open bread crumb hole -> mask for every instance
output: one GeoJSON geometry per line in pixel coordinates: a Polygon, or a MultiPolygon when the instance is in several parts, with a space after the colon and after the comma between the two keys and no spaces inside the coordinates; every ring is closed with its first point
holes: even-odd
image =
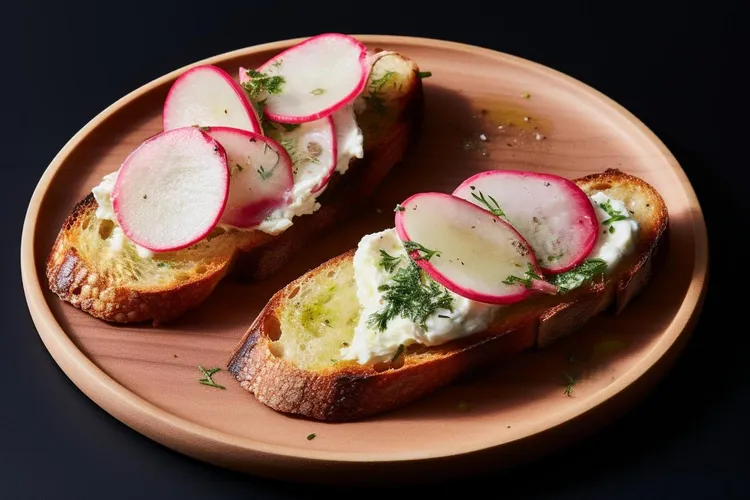
{"type": "Polygon", "coordinates": [[[279,320],[275,315],[271,314],[266,317],[264,321],[263,328],[266,334],[271,341],[278,341],[280,338],[282,333],[279,320]]]}
{"type": "Polygon", "coordinates": [[[291,299],[295,297],[299,292],[300,291],[300,287],[295,287],[290,293],[288,296],[289,299],[291,299]]]}
{"type": "Polygon", "coordinates": [[[98,232],[99,235],[102,240],[106,240],[110,237],[113,231],[114,227],[114,222],[107,220],[102,220],[99,225],[98,232]]]}
{"type": "Polygon", "coordinates": [[[601,182],[594,185],[592,188],[594,190],[602,191],[610,189],[612,187],[610,183],[601,182]]]}
{"type": "Polygon", "coordinates": [[[336,274],[336,271],[334,270],[330,270],[332,271],[327,271],[329,272],[325,275],[329,278],[333,278],[336,274]]]}
{"type": "Polygon", "coordinates": [[[196,269],[196,273],[201,274],[205,273],[207,270],[206,266],[201,264],[196,269]]]}

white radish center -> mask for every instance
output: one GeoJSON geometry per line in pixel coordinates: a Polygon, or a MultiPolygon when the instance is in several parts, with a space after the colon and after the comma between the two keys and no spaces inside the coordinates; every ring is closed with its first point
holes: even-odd
{"type": "Polygon", "coordinates": [[[447,288],[462,296],[475,300],[493,303],[506,303],[523,298],[529,292],[523,285],[502,283],[512,276],[523,278],[530,265],[534,265],[533,256],[526,242],[512,228],[497,217],[458,198],[443,193],[424,193],[411,197],[404,205],[405,211],[397,213],[397,227],[400,238],[418,243],[427,249],[440,252],[428,261],[421,263],[427,272],[447,288]]]}
{"type": "Polygon", "coordinates": [[[216,224],[224,207],[227,197],[229,177],[225,155],[219,145],[204,133],[194,128],[184,128],[163,133],[145,142],[127,158],[118,174],[112,197],[117,220],[127,236],[136,243],[146,248],[157,251],[177,249],[193,243],[207,234],[216,224]]]}
{"type": "Polygon", "coordinates": [[[226,126],[259,133],[258,122],[243,90],[227,75],[212,67],[199,67],[186,73],[176,81],[165,102],[164,115],[164,130],[196,125],[201,126],[226,126]]]}
{"type": "Polygon", "coordinates": [[[281,146],[267,138],[235,129],[223,128],[212,128],[207,132],[225,148],[231,176],[229,196],[222,220],[227,223],[239,227],[250,227],[258,224],[274,210],[287,204],[293,183],[291,160],[281,146]]]}
{"type": "Polygon", "coordinates": [[[325,35],[304,42],[284,52],[264,65],[260,71],[272,76],[281,75],[285,80],[280,93],[264,94],[259,98],[267,98],[265,112],[275,119],[283,121],[283,117],[293,117],[314,119],[324,116],[350,101],[361,91],[365,84],[366,70],[365,62],[366,52],[363,46],[351,38],[341,35],[325,35]]]}
{"type": "Polygon", "coordinates": [[[336,168],[336,139],[331,116],[315,121],[300,124],[291,130],[287,130],[281,125],[276,126],[273,136],[288,152],[293,164],[294,183],[300,187],[304,186],[312,192],[317,192],[325,186],[336,168]]]}
{"type": "Polygon", "coordinates": [[[595,214],[586,195],[570,181],[552,176],[499,171],[480,174],[462,184],[453,194],[488,210],[501,210],[516,230],[524,236],[533,249],[541,267],[551,270],[569,268],[581,261],[592,248],[597,236],[597,223],[595,214]]]}

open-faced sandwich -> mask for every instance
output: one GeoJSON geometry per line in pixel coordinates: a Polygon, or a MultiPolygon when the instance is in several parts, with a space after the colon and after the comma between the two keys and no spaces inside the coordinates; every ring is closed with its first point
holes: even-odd
{"type": "Polygon", "coordinates": [[[238,81],[216,65],[195,66],[178,77],[167,95],[163,110],[163,132],[146,140],[80,202],[64,222],[47,262],[48,287],[60,298],[98,318],[113,322],[167,321],[202,302],[231,268],[249,279],[260,279],[279,269],[300,246],[348,212],[371,193],[413,142],[422,113],[422,76],[416,64],[401,53],[369,49],[350,36],[329,33],[307,39],[253,69],[240,68],[238,81]]]}
{"type": "Polygon", "coordinates": [[[496,362],[499,358],[531,348],[543,347],[574,331],[605,309],[618,314],[651,278],[667,241],[668,213],[660,193],[641,179],[613,169],[572,181],[555,175],[515,171],[485,171],[466,180],[451,194],[429,192],[414,195],[395,207],[395,227],[363,237],[356,248],[313,269],[274,295],[246,333],[229,362],[229,370],[259,401],[276,410],[327,421],[353,420],[400,407],[474,370],[496,362]]]}

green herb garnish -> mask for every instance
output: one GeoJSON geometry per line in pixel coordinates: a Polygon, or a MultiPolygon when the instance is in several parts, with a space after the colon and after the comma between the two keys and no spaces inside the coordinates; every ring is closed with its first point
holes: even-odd
{"type": "Polygon", "coordinates": [[[300,127],[300,124],[279,123],[286,132],[290,132],[300,127]]]}
{"type": "Polygon", "coordinates": [[[205,126],[193,125],[193,127],[197,128],[202,131],[207,132],[211,131],[209,126],[205,126]]]}
{"type": "Polygon", "coordinates": [[[313,440],[316,436],[316,434],[314,433],[312,433],[307,436],[307,440],[313,440]]]}
{"type": "Polygon", "coordinates": [[[410,254],[415,251],[419,254],[415,257],[412,257],[416,260],[424,260],[428,261],[434,256],[439,256],[441,255],[440,251],[436,250],[432,250],[428,249],[422,245],[413,241],[405,241],[403,244],[406,251],[410,254]],[[422,252],[422,254],[418,253],[422,252]]]}
{"type": "MultiPolygon", "coordinates": [[[[288,139],[284,139],[279,142],[287,152],[295,165],[310,163],[321,164],[321,160],[314,155],[309,151],[302,151],[298,146],[298,140],[288,139]]],[[[307,146],[309,148],[312,143],[307,146]]]]}
{"type": "Polygon", "coordinates": [[[528,92],[525,92],[521,94],[524,99],[529,99],[531,98],[531,94],[528,92]]]}
{"type": "Polygon", "coordinates": [[[567,383],[566,388],[564,392],[564,395],[571,397],[572,390],[576,383],[575,379],[566,373],[563,374],[563,375],[567,383]]]}
{"type": "Polygon", "coordinates": [[[472,197],[480,203],[485,206],[487,210],[497,217],[505,217],[504,211],[500,208],[498,202],[490,195],[485,196],[481,189],[478,193],[473,192],[475,189],[472,185],[472,197]]]}
{"type": "Polygon", "coordinates": [[[313,89],[310,93],[313,95],[317,95],[316,96],[324,94],[326,90],[322,88],[315,88],[317,89],[313,89]]]}
{"type": "Polygon", "coordinates": [[[596,258],[597,259],[588,259],[575,268],[569,271],[554,276],[549,280],[553,285],[557,286],[560,291],[565,292],[579,286],[585,281],[592,278],[594,276],[604,272],[607,268],[607,264],[604,260],[596,258]]]}
{"type": "Polygon", "coordinates": [[[251,99],[255,99],[262,93],[275,94],[281,93],[285,82],[285,77],[278,75],[271,75],[257,71],[258,70],[248,69],[246,73],[251,79],[242,84],[243,88],[249,93],[251,99]]]}
{"type": "Polygon", "coordinates": [[[370,96],[363,96],[368,106],[380,114],[384,114],[387,110],[383,96],[382,89],[385,85],[393,76],[396,73],[392,71],[387,71],[384,75],[379,78],[370,80],[368,87],[370,96]]]}
{"type": "Polygon", "coordinates": [[[548,262],[554,262],[558,260],[564,256],[564,252],[562,250],[559,254],[553,255],[549,255],[547,258],[548,262]]]}
{"type": "Polygon", "coordinates": [[[368,326],[375,328],[379,331],[384,331],[389,321],[398,316],[404,317],[425,328],[427,318],[439,309],[446,309],[453,312],[453,299],[448,291],[426,275],[416,263],[410,260],[408,266],[398,268],[393,275],[389,283],[379,286],[378,290],[383,292],[383,299],[385,306],[379,311],[370,315],[367,321],[368,326]]]}
{"type": "Polygon", "coordinates": [[[242,172],[244,169],[241,165],[237,163],[235,166],[236,166],[237,170],[237,171],[242,172]]]}
{"type": "MultiPolygon", "coordinates": [[[[608,200],[603,203],[599,203],[598,206],[608,214],[610,217],[602,222],[603,225],[609,225],[615,222],[625,220],[630,217],[626,215],[622,215],[610,205],[612,201],[608,200]]],[[[614,233],[614,228],[610,227],[610,233],[614,233]]]]}
{"type": "Polygon", "coordinates": [[[421,79],[427,78],[432,76],[432,72],[428,71],[418,71],[417,74],[417,76],[421,79]]]}
{"type": "Polygon", "coordinates": [[[392,364],[394,362],[401,356],[405,349],[404,344],[400,344],[397,349],[397,350],[391,360],[392,364]]]}
{"type": "Polygon", "coordinates": [[[199,365],[198,368],[201,372],[203,374],[204,378],[198,380],[199,383],[209,386],[221,389],[225,389],[225,387],[214,382],[212,376],[219,371],[221,371],[221,368],[214,368],[206,370],[205,368],[199,365]]]}
{"type": "Polygon", "coordinates": [[[161,261],[163,262],[158,262],[157,265],[158,268],[164,268],[169,267],[169,264],[166,262],[161,261]]]}
{"type": "Polygon", "coordinates": [[[258,173],[262,180],[266,180],[272,176],[275,169],[275,167],[269,170],[265,170],[263,166],[260,166],[258,170],[257,168],[257,173],[258,173]]]}
{"type": "Polygon", "coordinates": [[[391,273],[393,272],[401,261],[403,256],[393,256],[387,253],[385,250],[381,249],[379,252],[381,257],[379,264],[386,272],[391,273]]]}
{"type": "Polygon", "coordinates": [[[513,275],[509,275],[502,283],[509,285],[520,284],[527,288],[531,288],[533,280],[538,280],[543,279],[534,272],[534,268],[531,263],[527,263],[527,269],[524,274],[523,278],[513,275]]]}
{"type": "Polygon", "coordinates": [[[405,211],[405,208],[399,204],[398,203],[394,209],[394,212],[401,212],[405,211]]]}

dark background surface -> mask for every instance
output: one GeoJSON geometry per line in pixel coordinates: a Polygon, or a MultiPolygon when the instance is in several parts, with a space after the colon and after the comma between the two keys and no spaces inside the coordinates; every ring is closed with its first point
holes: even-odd
{"type": "Polygon", "coordinates": [[[334,496],[336,489],[307,487],[241,475],[188,459],[135,433],[90,402],[66,377],[46,352],[30,320],[20,281],[19,246],[24,214],[34,187],[49,162],[71,136],[114,100],[159,76],[198,59],[259,43],[328,31],[397,34],[448,39],[493,48],[548,65],[597,88],[633,112],[663,140],[683,166],[695,188],[707,218],[712,256],[711,283],[700,323],[678,364],[651,394],[621,420],[571,448],[530,465],[459,482],[412,490],[392,487],[380,494],[470,493],[475,487],[488,486],[493,497],[556,498],[750,498],[750,366],[745,338],[748,324],[737,313],[745,301],[741,272],[746,252],[736,237],[747,231],[747,211],[741,202],[750,178],[747,157],[747,81],[739,77],[747,62],[747,9],[740,0],[687,5],[682,2],[591,2],[587,5],[570,2],[463,2],[419,7],[398,3],[263,2],[111,2],[17,2],[1,7],[0,38],[5,63],[0,80],[4,194],[0,199],[5,236],[2,241],[2,331],[0,339],[3,393],[0,404],[0,498],[211,498],[228,495],[252,498],[295,498],[317,493],[334,496]]]}

